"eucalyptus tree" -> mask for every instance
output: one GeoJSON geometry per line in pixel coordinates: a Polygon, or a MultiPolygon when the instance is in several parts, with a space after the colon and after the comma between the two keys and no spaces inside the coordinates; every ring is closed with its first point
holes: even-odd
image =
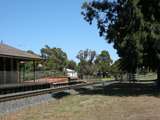
{"type": "Polygon", "coordinates": [[[84,75],[93,75],[96,70],[95,69],[94,61],[96,57],[96,52],[93,50],[88,49],[84,50],[80,50],[77,56],[76,56],[78,60],[79,58],[80,63],[79,61],[78,68],[79,74],[84,75]]]}

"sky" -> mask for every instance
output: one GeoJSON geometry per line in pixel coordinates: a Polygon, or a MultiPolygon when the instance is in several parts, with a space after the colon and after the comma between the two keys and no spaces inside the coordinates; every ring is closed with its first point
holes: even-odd
{"type": "Polygon", "coordinates": [[[40,49],[47,45],[51,47],[55,47],[60,48],[67,53],[69,59],[77,61],[76,56],[80,50],[84,50],[88,48],[89,49],[94,50],[99,54],[101,50],[106,50],[110,52],[111,58],[115,61],[118,57],[117,53],[116,55],[116,50],[113,49],[112,45],[107,43],[102,37],[99,37],[98,31],[96,25],[89,25],[83,18],[81,14],[82,9],[81,8],[82,3],[86,0],[0,0],[0,40],[3,40],[3,43],[7,44],[20,49],[25,50],[31,50],[40,55],[40,49]]]}

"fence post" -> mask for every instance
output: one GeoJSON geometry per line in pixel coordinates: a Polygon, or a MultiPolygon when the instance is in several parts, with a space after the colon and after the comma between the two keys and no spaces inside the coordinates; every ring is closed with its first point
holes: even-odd
{"type": "Polygon", "coordinates": [[[105,82],[103,80],[102,84],[103,90],[103,94],[105,94],[105,82]]]}

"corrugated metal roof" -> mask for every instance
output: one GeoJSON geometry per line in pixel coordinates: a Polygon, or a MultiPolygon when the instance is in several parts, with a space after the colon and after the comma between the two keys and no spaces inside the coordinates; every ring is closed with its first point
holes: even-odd
{"type": "Polygon", "coordinates": [[[3,43],[0,43],[0,56],[13,57],[15,57],[21,59],[41,59],[41,57],[35,54],[28,53],[25,51],[12,47],[3,43]]]}

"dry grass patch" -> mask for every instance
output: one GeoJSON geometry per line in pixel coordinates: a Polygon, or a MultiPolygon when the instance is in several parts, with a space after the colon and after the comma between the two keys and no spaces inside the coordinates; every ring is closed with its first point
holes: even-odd
{"type": "Polygon", "coordinates": [[[93,95],[71,95],[55,101],[51,101],[32,107],[27,108],[12,114],[12,115],[5,117],[6,120],[159,120],[160,118],[160,113],[159,115],[160,107],[160,100],[159,98],[150,96],[150,97],[146,96],[132,97],[119,97],[113,96],[93,95]]]}
{"type": "Polygon", "coordinates": [[[115,84],[107,86],[104,88],[101,86],[94,87],[94,89],[86,88],[77,89],[77,92],[81,94],[77,95],[73,95],[62,97],[63,98],[60,97],[56,100],[52,100],[48,102],[43,103],[39,105],[27,108],[0,119],[9,120],[160,120],[160,113],[159,115],[160,107],[160,100],[158,96],[159,96],[160,90],[156,88],[154,84],[131,84],[123,83],[121,84],[115,84]]]}

